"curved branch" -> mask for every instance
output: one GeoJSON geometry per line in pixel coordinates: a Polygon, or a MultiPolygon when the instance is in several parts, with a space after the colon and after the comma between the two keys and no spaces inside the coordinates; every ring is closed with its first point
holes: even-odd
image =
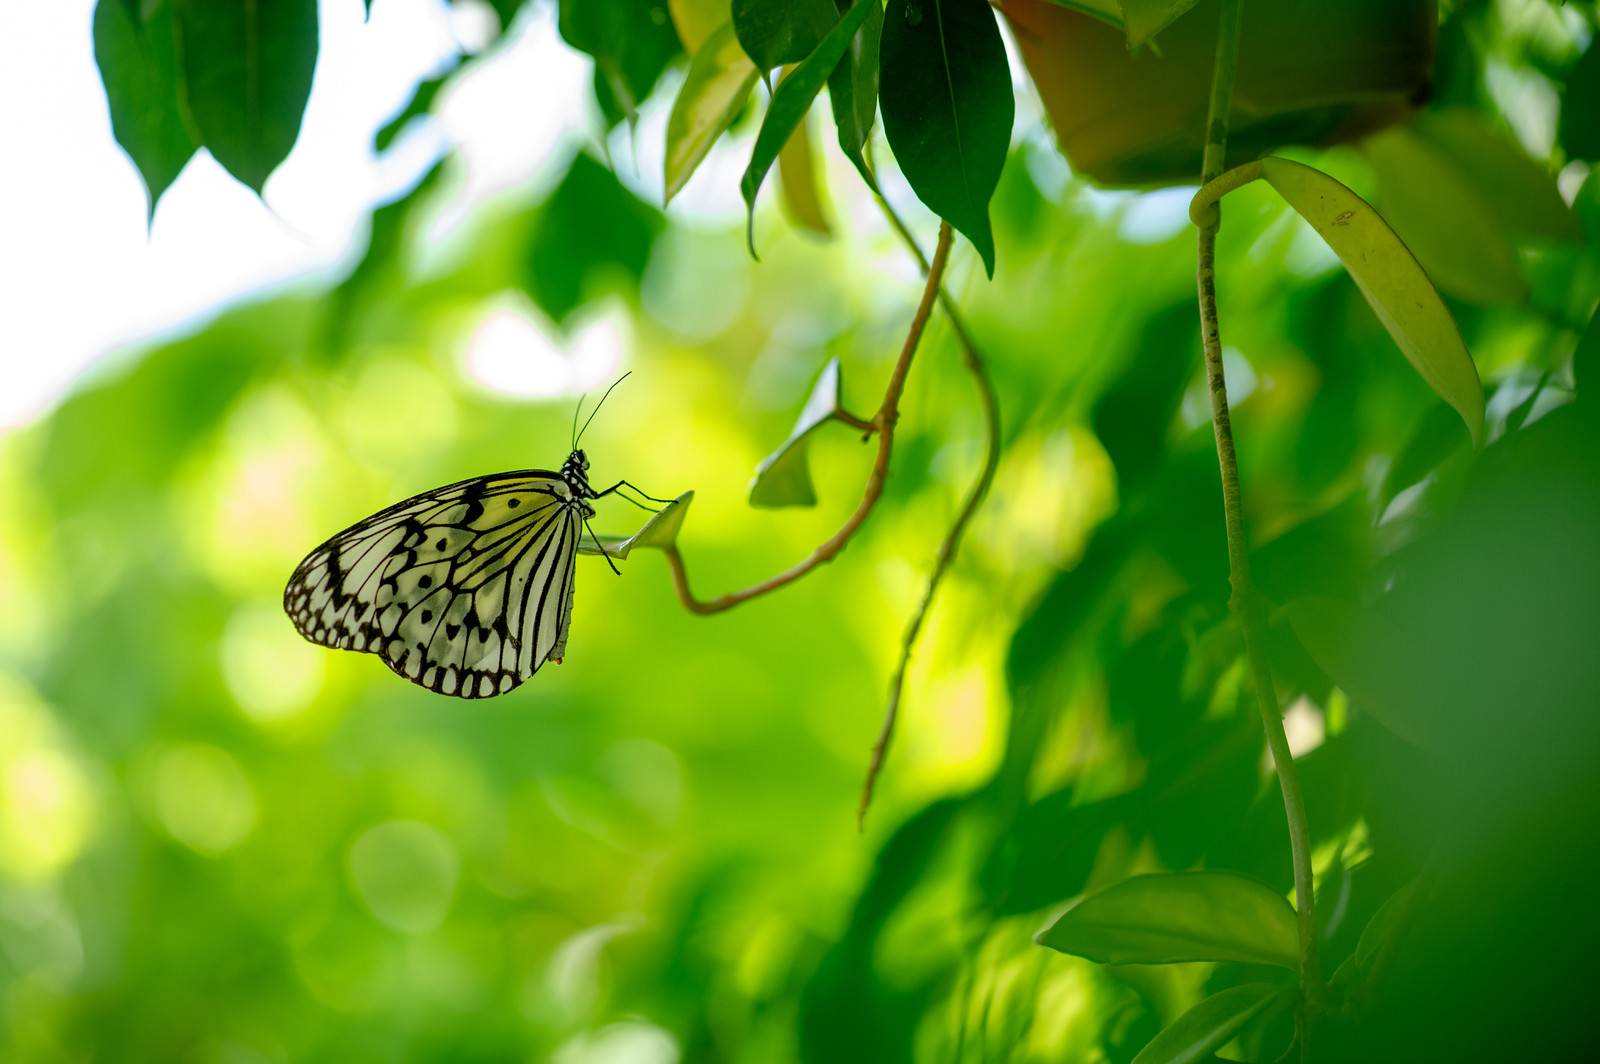
{"type": "Polygon", "coordinates": [[[901,352],[890,378],[879,410],[868,425],[868,431],[876,430],[879,442],[878,451],[871,474],[855,511],[837,533],[795,566],[749,587],[705,600],[696,598],[689,586],[683,560],[675,545],[664,550],[672,575],[675,590],[684,607],[697,614],[706,615],[723,611],[787,585],[835,557],[855,534],[880,499],[886,484],[892,452],[894,430],[899,414],[898,405],[912,360],[931,313],[951,247],[952,231],[948,223],[941,223],[937,246],[922,296],[901,352]]]}

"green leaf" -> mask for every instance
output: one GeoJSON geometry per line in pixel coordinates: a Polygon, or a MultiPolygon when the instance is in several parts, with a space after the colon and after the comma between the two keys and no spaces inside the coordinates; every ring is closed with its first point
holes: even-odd
{"type": "Polygon", "coordinates": [[[767,71],[779,66],[803,62],[818,47],[839,18],[833,0],[732,0],[732,19],[739,42],[759,70],[767,71]]]}
{"type": "Polygon", "coordinates": [[[1558,129],[1558,141],[1569,159],[1600,163],[1600,47],[1592,42],[1569,73],[1565,85],[1558,129]]]}
{"type": "Polygon", "coordinates": [[[1264,884],[1234,872],[1204,871],[1136,876],[1078,902],[1051,921],[1034,938],[1039,944],[1101,963],[1121,964],[1201,961],[1263,963],[1298,969],[1296,913],[1286,900],[1264,884]]]}
{"type": "Polygon", "coordinates": [[[422,81],[416,86],[411,99],[399,114],[379,128],[374,137],[374,149],[380,152],[386,150],[413,118],[428,114],[439,91],[448,81],[450,73],[422,81]]]}
{"type": "Polygon", "coordinates": [[[1415,640],[1382,615],[1340,599],[1312,596],[1293,600],[1284,607],[1294,631],[1314,661],[1366,712],[1396,735],[1424,749],[1432,745],[1435,730],[1427,712],[1430,702],[1416,668],[1415,640]]]}
{"type": "Polygon", "coordinates": [[[840,20],[811,54],[785,77],[775,88],[740,186],[748,211],[747,240],[754,258],[753,227],[754,205],[761,183],[779,153],[808,111],[813,100],[843,56],[851,40],[863,24],[872,4],[862,3],[855,6],[840,20]]]}
{"type": "Polygon", "coordinates": [[[237,179],[260,194],[267,179],[295,145],[310,90],[318,51],[317,0],[255,0],[249,4],[211,0],[174,0],[186,101],[203,146],[237,179]]]}
{"type": "Polygon", "coordinates": [[[1400,349],[1433,390],[1462,415],[1476,446],[1482,439],[1485,400],[1475,365],[1465,346],[1456,323],[1416,259],[1372,207],[1344,185],[1317,170],[1288,160],[1270,157],[1261,161],[1263,176],[1301,216],[1305,218],[1336,253],[1400,349]]]}
{"type": "Polygon", "coordinates": [[[602,164],[582,152],[575,156],[567,174],[546,203],[529,248],[529,293],[557,323],[600,290],[620,280],[628,292],[636,291],[657,234],[665,224],[661,212],[637,198],[602,164]]]}
{"type": "Polygon", "coordinates": [[[760,463],[751,482],[749,502],[754,507],[772,508],[815,505],[817,498],[810,472],[807,454],[807,443],[812,433],[827,421],[836,418],[840,411],[840,364],[837,357],[826,363],[790,435],[784,444],[760,463]]]}
{"type": "Polygon", "coordinates": [[[1134,1059],[1133,1064],[1186,1064],[1207,1059],[1226,1044],[1252,1019],[1274,1006],[1285,1005],[1294,999],[1295,991],[1270,984],[1250,983],[1226,989],[1200,1002],[1159,1033],[1134,1059]]]}
{"type": "Polygon", "coordinates": [[[1453,163],[1407,127],[1392,127],[1367,139],[1362,146],[1377,175],[1379,200],[1384,204],[1383,218],[1401,238],[1440,289],[1454,297],[1481,304],[1514,303],[1525,300],[1528,288],[1517,269],[1509,237],[1488,205],[1453,163]]]}
{"type": "Polygon", "coordinates": [[[717,140],[743,109],[758,78],[758,72],[742,50],[734,34],[731,22],[727,22],[709,36],[693,58],[668,120],[664,163],[665,201],[669,202],[684,186],[717,140]]]}
{"type": "Polygon", "coordinates": [[[587,555],[607,555],[615,560],[625,560],[633,549],[664,549],[674,544],[694,495],[692,490],[680,495],[650,517],[640,529],[631,536],[604,534],[592,537],[586,530],[580,538],[576,552],[587,555]]]}
{"type": "Polygon", "coordinates": [[[1408,905],[1410,897],[1418,888],[1418,880],[1414,879],[1393,893],[1372,916],[1362,933],[1356,949],[1336,971],[1331,983],[1342,986],[1365,979],[1382,948],[1394,933],[1401,913],[1408,905]]]}
{"type": "Polygon", "coordinates": [[[711,36],[731,19],[731,0],[669,0],[669,10],[674,25],[685,50],[692,56],[697,54],[711,36]]]}
{"type": "Polygon", "coordinates": [[[877,191],[876,182],[864,155],[864,150],[876,118],[879,92],[879,54],[884,15],[879,0],[854,0],[870,9],[860,33],[852,39],[845,56],[828,80],[829,96],[841,150],[856,168],[869,187],[877,191]]]}
{"type": "Polygon", "coordinates": [[[1463,181],[1481,198],[1498,224],[1511,234],[1581,242],[1584,234],[1577,217],[1562,197],[1554,178],[1513,140],[1491,127],[1480,113],[1466,106],[1426,111],[1411,124],[1416,134],[1449,162],[1463,181]]]}
{"type": "Polygon", "coordinates": [[[595,97],[608,124],[613,126],[625,119],[635,121],[639,106],[650,93],[666,66],[683,48],[664,0],[560,0],[558,11],[558,31],[565,42],[595,59],[595,97]]]}
{"type": "Polygon", "coordinates": [[[1144,44],[1182,15],[1194,7],[1199,0],[1120,0],[1120,8],[1126,27],[1128,49],[1134,49],[1144,44]]]}
{"type": "Polygon", "coordinates": [[[884,131],[901,169],[920,201],[972,241],[992,279],[995,253],[988,207],[1005,161],[1014,115],[1014,101],[1008,63],[994,14],[983,0],[890,0],[885,17],[880,53],[884,131]]]}
{"type": "Polygon", "coordinates": [[[170,8],[158,7],[146,22],[140,23],[123,0],[100,0],[94,12],[93,31],[95,57],[106,91],[114,136],[141,173],[149,194],[147,221],[152,215],[161,195],[173,182],[199,146],[183,121],[170,8]]]}

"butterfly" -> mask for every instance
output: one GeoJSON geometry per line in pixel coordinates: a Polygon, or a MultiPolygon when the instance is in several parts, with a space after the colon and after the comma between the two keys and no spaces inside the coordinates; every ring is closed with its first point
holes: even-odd
{"type": "Polygon", "coordinates": [[[438,693],[465,698],[489,697],[510,692],[548,662],[562,662],[570,625],[579,535],[596,512],[590,503],[627,487],[657,503],[625,480],[599,492],[588,483],[589,462],[575,431],[572,450],[559,471],[528,469],[476,477],[427,491],[393,505],[340,532],[312,551],[297,567],[286,585],[283,606],[301,635],[320,646],[377,654],[397,675],[438,693]]]}

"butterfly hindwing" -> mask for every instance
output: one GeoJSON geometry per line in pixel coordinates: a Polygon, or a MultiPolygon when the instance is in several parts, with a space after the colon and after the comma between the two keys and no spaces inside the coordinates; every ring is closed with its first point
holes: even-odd
{"type": "Polygon", "coordinates": [[[563,656],[570,617],[577,542],[583,518],[590,512],[557,472],[525,470],[462,481],[404,500],[341,532],[313,551],[294,572],[285,591],[285,607],[301,635],[324,646],[378,654],[398,675],[440,693],[470,698],[506,693],[528,678],[545,662],[563,656]]]}

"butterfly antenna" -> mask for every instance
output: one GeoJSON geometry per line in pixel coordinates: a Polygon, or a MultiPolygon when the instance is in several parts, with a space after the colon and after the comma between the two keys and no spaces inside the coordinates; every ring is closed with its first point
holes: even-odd
{"type": "Polygon", "coordinates": [[[602,398],[591,413],[588,419],[584,421],[583,429],[578,432],[573,445],[575,450],[578,442],[592,420],[612,390],[631,374],[630,370],[612,384],[603,395],[602,398]]]}

